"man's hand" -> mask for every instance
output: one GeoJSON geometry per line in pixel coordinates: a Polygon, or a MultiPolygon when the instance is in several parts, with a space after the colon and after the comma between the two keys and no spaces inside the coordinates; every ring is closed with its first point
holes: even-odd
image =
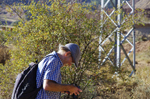
{"type": "Polygon", "coordinates": [[[72,94],[78,95],[80,91],[81,92],[83,91],[79,88],[73,85],[70,85],[69,91],[71,96],[72,95],[74,95],[72,94]]]}

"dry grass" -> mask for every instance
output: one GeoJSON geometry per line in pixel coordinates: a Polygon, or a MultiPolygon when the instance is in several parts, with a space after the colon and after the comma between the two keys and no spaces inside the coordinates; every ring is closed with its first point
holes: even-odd
{"type": "MultiPolygon", "coordinates": [[[[92,78],[93,76],[93,80],[95,83],[94,85],[86,89],[84,93],[86,94],[88,98],[83,98],[86,99],[150,99],[150,81],[149,77],[150,73],[150,57],[150,41],[145,41],[147,42],[138,42],[138,47],[136,47],[136,62],[137,60],[136,69],[136,73],[131,76],[133,77],[129,77],[130,73],[131,73],[132,69],[127,60],[121,68],[121,73],[120,71],[119,75],[113,75],[110,70],[111,69],[109,66],[103,67],[100,70],[96,71],[100,73],[96,74],[95,74],[89,71],[84,72],[88,75],[89,74],[92,78]],[[89,91],[87,90],[91,90],[91,92],[89,91]],[[143,47],[145,48],[140,48],[143,47]],[[87,94],[88,92],[88,96],[87,94]]],[[[132,54],[131,55],[132,57],[132,54]]]]}
{"type": "Polygon", "coordinates": [[[6,62],[6,60],[10,59],[10,54],[7,46],[1,45],[0,48],[0,64],[1,62],[4,66],[6,62]]]}
{"type": "Polygon", "coordinates": [[[150,67],[144,66],[140,67],[139,67],[138,71],[137,71],[135,79],[138,83],[138,85],[133,91],[133,93],[134,99],[148,99],[150,96],[150,88],[149,84],[150,86],[150,81],[149,77],[150,73],[150,67]]]}

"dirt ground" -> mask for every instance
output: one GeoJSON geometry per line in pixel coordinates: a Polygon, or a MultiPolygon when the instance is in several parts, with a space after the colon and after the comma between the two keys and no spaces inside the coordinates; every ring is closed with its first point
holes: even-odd
{"type": "MultiPolygon", "coordinates": [[[[150,67],[150,58],[149,60],[150,54],[149,55],[150,51],[150,40],[146,41],[139,41],[135,43],[135,52],[136,50],[135,54],[136,58],[135,57],[136,62],[135,66],[137,70],[138,68],[139,67],[146,66],[150,67]]],[[[126,51],[126,52],[130,52],[128,51],[132,48],[130,44],[126,44],[125,43],[124,48],[126,51]]],[[[123,54],[123,51],[122,52],[123,54]]],[[[132,58],[131,59],[132,61],[132,58]]]]}
{"type": "MultiPolygon", "coordinates": [[[[136,88],[141,88],[138,86],[139,82],[136,82],[130,85],[129,84],[128,82],[127,85],[124,83],[126,85],[116,86],[116,84],[112,84],[112,82],[110,82],[110,86],[108,85],[109,86],[107,90],[107,88],[103,88],[103,86],[97,85],[98,87],[99,93],[98,91],[99,95],[91,99],[137,99],[132,97],[136,96],[135,95],[135,93],[136,91],[139,92],[139,90],[136,90],[135,92],[131,92],[136,88]]],[[[150,54],[149,55],[150,51],[150,40],[146,41],[140,41],[136,42],[135,46],[136,50],[136,62],[135,66],[137,71],[136,72],[138,76],[141,75],[144,77],[144,74],[140,74],[141,72],[139,71],[144,71],[145,67],[147,69],[149,68],[150,70],[150,58],[149,60],[150,54]]],[[[129,44],[124,44],[124,47],[127,52],[131,49],[131,45],[129,44]]],[[[145,91],[143,91],[147,89],[144,89],[144,90],[139,93],[145,93],[145,91]]],[[[143,98],[144,96],[142,96],[141,94],[142,99],[150,99],[148,98],[143,98]]],[[[126,78],[129,79],[129,78],[130,77],[126,78]]],[[[138,79],[140,80],[139,77],[138,79]]],[[[141,98],[137,98],[140,99],[141,99],[141,98]]],[[[131,69],[130,71],[132,71],[131,69]]]]}

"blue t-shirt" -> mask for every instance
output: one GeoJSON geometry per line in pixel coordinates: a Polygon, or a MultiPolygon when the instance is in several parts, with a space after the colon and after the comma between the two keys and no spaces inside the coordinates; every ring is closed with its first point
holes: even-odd
{"type": "MultiPolygon", "coordinates": [[[[44,79],[52,80],[60,84],[61,84],[61,74],[60,69],[63,65],[63,64],[58,56],[58,55],[55,51],[51,52],[53,53],[47,54],[51,56],[49,56],[45,58],[40,62],[38,66],[36,78],[37,88],[39,88],[43,83],[44,79]]],[[[38,93],[36,99],[60,99],[61,92],[46,91],[42,88],[38,93]]]]}

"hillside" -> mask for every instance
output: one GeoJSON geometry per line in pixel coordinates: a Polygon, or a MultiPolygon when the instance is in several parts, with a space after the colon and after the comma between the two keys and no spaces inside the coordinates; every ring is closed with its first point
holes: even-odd
{"type": "Polygon", "coordinates": [[[6,9],[5,5],[1,5],[0,10],[0,20],[3,25],[5,24],[7,23],[5,22],[6,20],[8,25],[11,25],[11,23],[17,21],[19,18],[16,13],[9,13],[6,9]]]}
{"type": "MultiPolygon", "coordinates": [[[[25,4],[29,4],[27,3],[31,2],[31,0],[0,0],[0,7],[1,5],[0,10],[0,19],[1,23],[0,24],[2,23],[3,24],[7,23],[5,22],[6,20],[8,25],[9,25],[13,22],[17,21],[19,17],[15,14],[17,13],[11,13],[7,12],[5,6],[6,4],[11,5],[14,3],[20,3],[20,2],[25,4]]],[[[140,8],[145,9],[150,8],[150,0],[135,0],[135,6],[136,8],[140,8]]],[[[100,0],[78,0],[76,1],[81,2],[92,3],[90,2],[94,1],[98,4],[102,3],[101,2],[100,0]]],[[[44,1],[48,1],[46,0],[35,0],[36,2],[39,1],[43,2],[44,1]]],[[[111,9],[112,5],[110,2],[108,5],[109,9],[110,7],[111,9]]],[[[128,5],[124,5],[123,8],[129,8],[129,7],[128,5]]],[[[130,0],[126,0],[132,5],[132,0],[128,1],[130,0]]],[[[114,2],[116,1],[112,0],[114,4],[114,2]]],[[[67,0],[68,2],[71,0],[67,0]]],[[[106,1],[105,2],[106,4],[106,1]]]]}
{"type": "MultiPolygon", "coordinates": [[[[150,8],[150,0],[135,0],[135,8],[146,9],[150,8]]],[[[126,9],[130,7],[128,5],[124,5],[124,6],[122,7],[126,9]]],[[[132,4],[132,0],[131,0],[129,1],[128,1],[131,6],[132,4]]]]}
{"type": "Polygon", "coordinates": [[[136,3],[135,7],[137,8],[146,9],[150,8],[150,0],[140,0],[136,3]]]}

